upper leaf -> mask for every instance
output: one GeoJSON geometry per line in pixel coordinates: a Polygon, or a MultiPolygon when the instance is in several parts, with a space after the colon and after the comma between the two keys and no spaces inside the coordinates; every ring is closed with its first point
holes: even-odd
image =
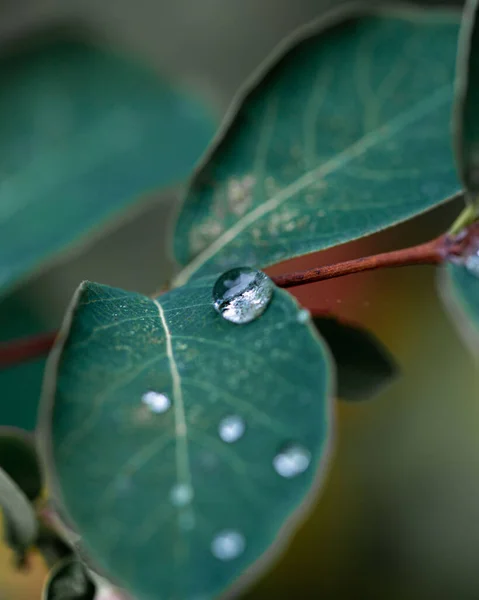
{"type": "Polygon", "coordinates": [[[479,357],[479,255],[478,253],[477,264],[477,273],[476,275],[461,264],[448,264],[443,271],[441,281],[441,291],[448,307],[460,332],[471,347],[474,353],[479,357]]]}
{"type": "Polygon", "coordinates": [[[104,574],[130,591],[137,600],[212,598],[225,589],[287,532],[293,514],[319,479],[320,467],[327,454],[330,420],[330,380],[328,355],[310,322],[305,322],[292,296],[277,288],[264,315],[246,325],[236,325],[225,320],[213,310],[212,291],[214,279],[206,278],[152,300],[140,295],[90,283],[82,284],[63,332],[64,344],[53,351],[47,371],[41,427],[43,451],[52,479],[48,485],[63,504],[84,543],[87,555],[104,574]]]}
{"type": "Polygon", "coordinates": [[[467,0],[465,8],[461,28],[457,65],[455,120],[454,118],[455,134],[456,158],[460,175],[464,185],[471,198],[478,202],[477,197],[479,193],[479,114],[478,110],[479,102],[479,31],[478,0],[467,0]]]}
{"type": "Polygon", "coordinates": [[[44,42],[0,60],[0,293],[37,267],[130,207],[154,188],[173,184],[187,177],[213,133],[212,117],[199,101],[159,78],[156,73],[116,54],[84,43],[56,41],[44,42]]]}
{"type": "Polygon", "coordinates": [[[337,394],[340,399],[351,401],[369,399],[382,391],[385,386],[391,383],[398,371],[397,365],[388,351],[375,336],[362,327],[341,321],[333,317],[315,316],[313,322],[330,349],[337,367],[337,394]]]}
{"type": "Polygon", "coordinates": [[[174,240],[174,252],[181,265],[188,265],[176,280],[179,286],[189,278],[222,271],[242,263],[261,268],[284,259],[333,246],[374,232],[430,209],[459,189],[450,143],[450,117],[458,27],[456,13],[410,12],[389,16],[378,14],[344,21],[344,10],[321,25],[301,32],[248,87],[239,100],[237,113],[233,114],[192,182],[178,220],[174,240]]]}

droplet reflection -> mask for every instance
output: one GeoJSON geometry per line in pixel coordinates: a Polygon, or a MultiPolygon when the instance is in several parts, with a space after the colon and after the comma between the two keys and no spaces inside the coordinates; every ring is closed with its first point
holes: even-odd
{"type": "Polygon", "coordinates": [[[233,269],[223,274],[215,283],[213,290],[214,307],[221,316],[227,320],[236,324],[246,324],[256,319],[266,310],[273,296],[274,284],[263,272],[244,267],[233,269]]]}
{"type": "Polygon", "coordinates": [[[306,471],[311,461],[311,455],[309,451],[299,444],[289,444],[282,449],[273,459],[273,465],[277,473],[283,477],[288,478],[294,477],[306,471]]]}
{"type": "Polygon", "coordinates": [[[191,485],[183,483],[178,483],[171,489],[170,494],[170,499],[173,505],[179,507],[184,506],[188,504],[192,501],[194,493],[191,485]]]}
{"type": "Polygon", "coordinates": [[[245,424],[244,420],[240,417],[236,415],[230,415],[221,420],[218,428],[220,437],[224,441],[228,443],[233,443],[240,439],[243,435],[245,431],[245,424]]]}
{"type": "Polygon", "coordinates": [[[153,391],[149,391],[144,393],[142,397],[142,402],[151,409],[154,413],[163,413],[167,411],[171,406],[171,402],[169,398],[164,394],[153,391]]]}
{"type": "Polygon", "coordinates": [[[242,554],[245,548],[246,544],[244,536],[240,532],[233,530],[225,530],[218,533],[213,540],[211,544],[211,550],[213,555],[218,559],[224,561],[232,560],[242,554]]]}

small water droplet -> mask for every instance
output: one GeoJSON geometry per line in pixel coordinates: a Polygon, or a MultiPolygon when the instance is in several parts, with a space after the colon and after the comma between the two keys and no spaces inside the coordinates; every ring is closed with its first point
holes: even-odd
{"type": "Polygon", "coordinates": [[[288,444],[273,458],[273,465],[277,473],[283,477],[288,478],[294,477],[304,472],[308,467],[311,461],[311,456],[309,451],[299,444],[288,444]]]}
{"type": "Polygon", "coordinates": [[[465,260],[465,266],[468,271],[474,276],[479,277],[479,249],[468,256],[465,260]]]}
{"type": "Polygon", "coordinates": [[[194,493],[191,485],[183,483],[178,483],[171,489],[170,494],[170,499],[173,505],[180,507],[188,504],[192,501],[194,493]]]}
{"type": "Polygon", "coordinates": [[[256,319],[265,311],[273,296],[274,284],[263,272],[245,267],[232,269],[223,274],[215,283],[213,290],[214,307],[221,316],[227,320],[236,324],[246,324],[256,319]]]}
{"type": "Polygon", "coordinates": [[[218,428],[220,437],[224,441],[228,443],[233,443],[240,439],[243,435],[245,431],[245,424],[244,420],[240,417],[236,415],[230,415],[221,420],[218,428]]]}
{"type": "Polygon", "coordinates": [[[311,314],[307,309],[303,309],[298,312],[297,317],[297,321],[302,324],[306,323],[310,318],[311,314]]]}
{"type": "Polygon", "coordinates": [[[171,402],[169,398],[164,394],[153,391],[149,391],[144,393],[142,397],[142,402],[150,408],[154,412],[159,414],[164,412],[168,410],[171,406],[171,402]]]}
{"type": "Polygon", "coordinates": [[[246,545],[244,536],[240,532],[233,530],[225,530],[218,533],[213,540],[211,544],[211,550],[214,556],[220,560],[225,561],[231,560],[239,556],[244,550],[246,545]]]}

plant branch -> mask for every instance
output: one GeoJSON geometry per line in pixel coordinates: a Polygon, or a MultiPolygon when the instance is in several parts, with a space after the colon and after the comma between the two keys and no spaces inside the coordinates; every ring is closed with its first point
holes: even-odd
{"type": "MultiPolygon", "coordinates": [[[[270,277],[276,285],[283,288],[289,288],[352,274],[384,268],[399,267],[411,265],[439,265],[450,259],[466,255],[470,249],[479,247],[479,222],[474,222],[457,235],[445,234],[421,245],[399,250],[356,259],[304,271],[270,277]]],[[[0,343],[0,369],[40,357],[48,354],[54,344],[57,332],[53,332],[35,336],[22,338],[0,343]]]]}
{"type": "Polygon", "coordinates": [[[352,274],[384,268],[400,267],[414,265],[439,265],[449,259],[464,255],[473,244],[479,244],[479,222],[475,222],[456,236],[446,234],[420,245],[399,250],[356,259],[303,271],[270,277],[278,287],[287,288],[303,285],[352,274]]]}
{"type": "Polygon", "coordinates": [[[54,343],[57,332],[42,334],[35,336],[31,336],[0,343],[0,368],[6,367],[44,356],[48,354],[54,343]]]}

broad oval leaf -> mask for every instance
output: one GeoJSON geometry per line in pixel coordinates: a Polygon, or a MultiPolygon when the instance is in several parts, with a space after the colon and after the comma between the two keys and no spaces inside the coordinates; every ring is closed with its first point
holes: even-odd
{"type": "Polygon", "coordinates": [[[66,557],[60,561],[50,572],[42,593],[42,600],[94,600],[96,595],[96,587],[82,563],[76,557],[66,557]]]}
{"type": "Polygon", "coordinates": [[[378,394],[393,381],[398,372],[398,368],[392,356],[384,346],[372,333],[357,325],[343,321],[331,316],[314,316],[313,321],[319,332],[327,344],[335,361],[337,374],[337,394],[340,399],[351,401],[358,401],[370,398],[378,394]]]}
{"type": "Polygon", "coordinates": [[[473,274],[463,265],[450,263],[442,271],[440,281],[440,290],[446,306],[449,310],[457,327],[459,332],[475,354],[479,357],[479,268],[477,276],[473,274]]]}
{"type": "Polygon", "coordinates": [[[44,457],[51,480],[48,485],[55,493],[84,542],[86,554],[103,574],[131,592],[138,599],[213,597],[231,585],[247,569],[249,576],[268,563],[272,542],[283,541],[321,477],[323,462],[329,453],[331,381],[329,355],[310,322],[305,322],[293,297],[277,288],[264,315],[247,325],[232,325],[213,310],[212,298],[213,279],[206,278],[152,300],[138,294],[89,283],[82,284],[63,331],[64,345],[54,349],[47,371],[40,427],[44,457]],[[278,474],[287,469],[300,469],[295,478],[278,474]]]}
{"type": "Polygon", "coordinates": [[[19,487],[30,502],[32,502],[38,498],[42,491],[42,476],[33,435],[29,432],[12,427],[0,427],[0,467],[15,483],[19,487]]]}
{"type": "Polygon", "coordinates": [[[154,188],[176,184],[186,178],[214,132],[212,115],[202,103],[184,90],[176,88],[148,68],[106,49],[81,42],[59,40],[42,41],[6,57],[0,61],[0,263],[0,291],[4,291],[60,252],[75,244],[148,196],[154,188]]]}
{"type": "Polygon", "coordinates": [[[469,197],[474,203],[478,203],[479,187],[479,115],[478,111],[479,101],[479,31],[478,0],[467,0],[464,10],[459,41],[456,84],[456,103],[454,115],[456,158],[460,175],[469,197]]]}
{"type": "Polygon", "coordinates": [[[330,247],[372,233],[430,209],[456,192],[459,187],[450,142],[450,120],[458,26],[457,13],[411,11],[388,16],[382,13],[344,19],[354,11],[350,8],[295,36],[247,87],[220,135],[192,181],[178,219],[174,239],[174,251],[179,264],[186,266],[175,282],[180,285],[193,276],[198,277],[243,264],[261,268],[284,259],[330,247]]]}

